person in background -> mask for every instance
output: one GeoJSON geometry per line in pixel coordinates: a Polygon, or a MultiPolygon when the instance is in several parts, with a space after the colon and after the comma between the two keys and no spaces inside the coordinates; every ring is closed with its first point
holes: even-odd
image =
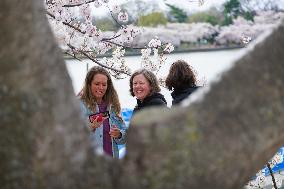
{"type": "Polygon", "coordinates": [[[133,114],[147,107],[156,106],[164,106],[168,105],[164,97],[160,92],[161,90],[159,86],[158,81],[154,73],[146,69],[142,69],[135,71],[130,78],[130,91],[131,95],[136,97],[137,101],[137,104],[133,111],[133,114]]]}
{"type": "Polygon", "coordinates": [[[172,101],[172,105],[176,105],[186,98],[191,94],[197,89],[199,88],[196,84],[196,77],[193,71],[189,65],[188,63],[183,60],[178,60],[172,64],[170,68],[168,76],[167,76],[165,81],[166,87],[170,90],[174,90],[171,94],[173,100],[172,101]]]}
{"type": "Polygon", "coordinates": [[[116,91],[114,87],[109,73],[104,68],[97,66],[93,66],[88,72],[86,76],[84,86],[79,96],[81,103],[81,108],[83,111],[85,117],[88,118],[90,123],[89,126],[91,133],[91,137],[92,145],[98,150],[102,151],[106,154],[115,158],[119,158],[118,148],[117,144],[125,144],[126,134],[126,127],[121,115],[121,108],[118,96],[116,91]],[[95,116],[90,117],[88,116],[95,114],[95,116]]]}

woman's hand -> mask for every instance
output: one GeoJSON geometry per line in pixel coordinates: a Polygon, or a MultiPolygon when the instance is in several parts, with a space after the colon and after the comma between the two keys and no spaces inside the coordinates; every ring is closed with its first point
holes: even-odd
{"type": "Polygon", "coordinates": [[[110,136],[116,139],[122,138],[121,137],[121,133],[119,129],[118,129],[116,125],[113,125],[110,129],[110,133],[109,131],[110,136]]]}
{"type": "Polygon", "coordinates": [[[90,125],[91,130],[94,131],[96,130],[96,128],[100,127],[105,119],[108,119],[105,117],[97,116],[95,119],[90,125]]]}

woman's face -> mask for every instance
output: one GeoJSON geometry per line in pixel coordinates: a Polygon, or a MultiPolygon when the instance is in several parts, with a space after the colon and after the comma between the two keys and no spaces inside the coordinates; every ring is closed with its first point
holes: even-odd
{"type": "Polygon", "coordinates": [[[99,103],[103,100],[102,99],[106,92],[107,88],[107,80],[108,80],[107,76],[106,76],[102,74],[96,74],[96,76],[95,74],[91,83],[91,90],[92,94],[96,99],[97,103],[99,103]]]}
{"type": "Polygon", "coordinates": [[[142,101],[150,94],[151,90],[150,84],[148,80],[147,80],[143,74],[138,74],[140,75],[136,75],[133,79],[133,92],[136,98],[142,101]]]}

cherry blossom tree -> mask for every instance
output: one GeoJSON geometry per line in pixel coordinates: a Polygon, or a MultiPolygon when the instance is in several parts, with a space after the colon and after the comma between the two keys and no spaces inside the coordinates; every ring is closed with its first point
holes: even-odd
{"type": "MultiPolygon", "coordinates": [[[[108,69],[111,74],[116,78],[122,78],[131,74],[131,70],[127,67],[124,56],[126,49],[136,49],[141,50],[141,65],[145,68],[158,72],[161,67],[166,61],[164,54],[172,52],[174,48],[170,41],[161,40],[161,36],[157,36],[145,43],[147,45],[141,46],[137,45],[136,39],[141,39],[143,29],[128,23],[129,17],[127,12],[119,7],[119,5],[109,6],[109,0],[46,0],[46,9],[48,18],[58,42],[63,52],[79,60],[82,58],[87,58],[99,65],[108,69]],[[119,26],[119,30],[108,34],[103,32],[92,23],[92,10],[101,8],[103,6],[107,7],[112,18],[119,26]],[[112,51],[112,57],[108,58],[98,59],[98,55],[102,55],[112,51]]],[[[255,18],[254,23],[241,18],[235,19],[232,25],[220,28],[220,29],[209,24],[201,23],[191,24],[190,29],[179,38],[191,42],[196,42],[198,39],[209,38],[219,32],[216,42],[220,44],[237,43],[237,44],[248,43],[251,39],[256,37],[265,30],[274,26],[274,22],[280,20],[279,18],[283,16],[281,13],[277,14],[270,12],[261,12],[255,18]]],[[[257,175],[256,179],[251,181],[247,185],[248,188],[262,188],[273,180],[267,180],[263,172],[261,170],[257,175]]],[[[282,156],[276,154],[268,164],[272,167],[283,161],[282,156]]],[[[282,183],[279,178],[274,178],[275,185],[279,187],[282,183]]],[[[177,30],[175,37],[178,37],[181,32],[177,30]]],[[[201,6],[205,1],[199,0],[201,6]]],[[[173,27],[178,28],[175,24],[167,28],[173,27]]],[[[189,27],[183,24],[182,27],[189,27]]],[[[162,78],[159,82],[163,83],[162,78]]]]}
{"type": "MultiPolygon", "coordinates": [[[[122,9],[118,3],[113,5],[107,0],[45,0],[47,16],[52,27],[55,35],[60,46],[64,53],[79,60],[86,58],[103,67],[107,68],[115,78],[122,78],[131,75],[131,70],[126,64],[124,56],[127,49],[135,49],[141,52],[141,65],[146,68],[158,72],[161,67],[165,62],[166,58],[165,54],[172,52],[174,48],[173,44],[178,46],[183,39],[189,42],[195,42],[199,39],[210,38],[217,33],[220,33],[216,39],[216,43],[222,45],[231,43],[240,44],[246,43],[255,38],[272,24],[268,26],[260,23],[262,18],[273,18],[276,16],[255,16],[256,24],[240,18],[235,19],[233,24],[219,29],[208,24],[199,23],[189,27],[192,29],[182,32],[168,33],[174,37],[165,36],[163,31],[159,32],[154,37],[152,29],[150,32],[152,39],[146,38],[144,34],[149,29],[145,29],[132,25],[129,21],[129,15],[126,10],[122,9]],[[107,8],[110,16],[120,28],[114,32],[102,32],[93,22],[93,16],[92,11],[95,11],[103,7],[107,8]],[[98,56],[103,56],[107,53],[113,56],[109,58],[98,59],[98,56]]],[[[189,4],[196,2],[200,5],[206,3],[202,0],[187,0],[189,4]]]]}
{"type": "Polygon", "coordinates": [[[243,8],[247,10],[254,11],[258,10],[267,11],[274,11],[278,12],[279,11],[283,11],[283,7],[281,7],[281,3],[283,3],[283,1],[266,0],[262,0],[261,2],[257,0],[240,0],[240,2],[243,8]]]}
{"type": "Polygon", "coordinates": [[[140,47],[133,47],[132,43],[135,38],[142,33],[142,29],[131,24],[127,24],[129,16],[127,12],[123,10],[117,5],[109,6],[109,0],[46,0],[46,9],[49,20],[60,46],[65,53],[79,60],[81,58],[87,58],[99,65],[108,69],[113,76],[117,78],[122,78],[127,75],[131,75],[131,70],[126,66],[124,57],[125,49],[132,48],[141,50],[142,58],[142,65],[153,70],[157,70],[165,60],[164,54],[173,51],[174,47],[169,43],[164,44],[156,37],[149,41],[148,45],[140,47]],[[92,21],[92,10],[101,8],[103,6],[107,7],[112,18],[120,27],[115,33],[109,36],[104,36],[101,30],[94,25],[92,21]],[[102,55],[112,50],[112,58],[105,58],[101,61],[98,60],[98,55],[102,55]],[[155,60],[154,61],[149,58],[152,53],[155,60]]]}
{"type": "Polygon", "coordinates": [[[261,34],[265,31],[266,31],[276,26],[281,20],[281,18],[284,18],[284,14],[281,12],[277,13],[273,11],[261,11],[256,13],[258,14],[254,17],[254,21],[248,21],[241,17],[239,17],[233,20],[233,24],[227,26],[221,27],[219,35],[216,38],[216,43],[222,45],[234,43],[235,44],[243,44],[255,39],[261,34]]]}
{"type": "MultiPolygon", "coordinates": [[[[126,158],[121,161],[112,160],[92,153],[90,144],[86,142],[87,130],[77,125],[83,125],[83,121],[80,117],[79,105],[72,92],[71,82],[61,55],[54,41],[44,16],[41,2],[37,0],[20,1],[16,0],[0,0],[1,36],[0,63],[1,83],[0,91],[1,103],[0,178],[1,188],[37,188],[69,188],[102,188],[106,189],[117,188],[193,188],[210,188],[214,189],[241,188],[247,180],[284,142],[283,129],[284,116],[283,103],[283,78],[284,67],[279,60],[283,60],[284,24],[280,25],[273,33],[256,46],[252,51],[237,62],[232,69],[222,75],[222,80],[211,85],[211,90],[208,90],[203,98],[187,107],[178,107],[172,110],[165,109],[161,110],[154,109],[137,114],[129,134],[129,152],[126,158]]],[[[276,155],[270,163],[280,162],[281,158],[276,155]]],[[[258,177],[261,182],[263,177],[258,177]]]]}

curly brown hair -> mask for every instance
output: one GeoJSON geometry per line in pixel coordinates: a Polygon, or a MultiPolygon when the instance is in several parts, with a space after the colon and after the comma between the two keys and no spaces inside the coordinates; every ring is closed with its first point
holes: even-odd
{"type": "Polygon", "coordinates": [[[165,81],[166,87],[170,90],[174,89],[175,90],[181,90],[186,88],[189,86],[193,87],[196,86],[196,77],[192,69],[188,63],[186,61],[182,60],[178,60],[172,64],[170,68],[169,73],[165,81]]]}
{"type": "Polygon", "coordinates": [[[118,95],[115,89],[110,75],[107,70],[102,67],[98,66],[93,66],[88,72],[85,79],[84,86],[81,93],[80,98],[92,111],[96,111],[96,107],[97,103],[96,100],[91,91],[91,84],[93,79],[96,74],[102,74],[106,76],[107,78],[107,89],[105,94],[103,97],[103,101],[107,103],[107,105],[112,105],[117,116],[122,117],[120,116],[121,110],[121,108],[119,100],[118,95]]]}
{"type": "Polygon", "coordinates": [[[154,73],[148,70],[143,68],[143,69],[136,70],[131,76],[130,79],[130,90],[129,90],[131,95],[134,96],[135,96],[133,90],[133,78],[138,75],[143,74],[143,75],[148,81],[150,85],[151,90],[149,95],[148,96],[154,95],[153,94],[161,91],[160,87],[158,83],[158,81],[154,73]]]}

